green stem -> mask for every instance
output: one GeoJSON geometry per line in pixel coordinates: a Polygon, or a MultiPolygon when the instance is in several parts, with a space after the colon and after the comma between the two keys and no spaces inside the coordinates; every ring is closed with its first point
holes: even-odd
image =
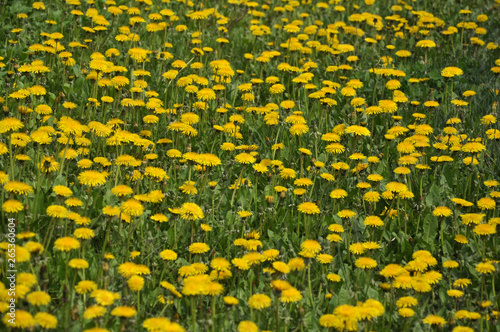
{"type": "Polygon", "coordinates": [[[279,331],[279,301],[276,297],[275,301],[276,303],[276,331],[279,331]]]}
{"type": "Polygon", "coordinates": [[[196,315],[195,298],[193,297],[190,299],[191,303],[191,310],[192,326],[193,332],[196,332],[196,315]]]}
{"type": "Polygon", "coordinates": [[[10,165],[10,181],[14,181],[15,180],[14,173],[14,163],[13,159],[12,142],[12,133],[9,139],[9,147],[10,165]]]}
{"type": "Polygon", "coordinates": [[[215,301],[216,297],[214,295],[212,298],[211,308],[212,322],[212,332],[215,332],[215,320],[216,312],[215,301]]]}
{"type": "Polygon", "coordinates": [[[236,191],[238,188],[238,186],[240,183],[244,169],[243,167],[242,169],[236,183],[235,182],[235,187],[234,187],[230,205],[232,206],[233,204],[236,191]]]}
{"type": "Polygon", "coordinates": [[[47,240],[49,237],[49,233],[51,234],[52,225],[54,220],[54,219],[53,217],[49,223],[49,225],[45,236],[44,239],[43,243],[43,247],[46,248],[46,247],[48,243],[47,244],[47,240]]]}
{"type": "Polygon", "coordinates": [[[314,301],[313,303],[312,289],[311,284],[310,269],[311,265],[310,263],[308,266],[308,282],[309,294],[311,302],[311,305],[313,305],[314,301]]]}
{"type": "Polygon", "coordinates": [[[71,135],[68,135],[68,139],[66,143],[63,155],[62,160],[60,167],[60,170],[58,176],[60,176],[61,175],[64,168],[65,158],[68,146],[70,141],[71,135]]]}
{"type": "Polygon", "coordinates": [[[73,307],[74,292],[74,288],[76,280],[77,274],[78,274],[76,270],[75,271],[71,287],[69,290],[71,294],[70,297],[68,312],[68,316],[67,327],[69,327],[70,323],[71,308],[73,307]]]}

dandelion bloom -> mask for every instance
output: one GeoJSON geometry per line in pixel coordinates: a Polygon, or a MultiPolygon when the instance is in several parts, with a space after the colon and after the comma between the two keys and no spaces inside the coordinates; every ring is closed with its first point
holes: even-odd
{"type": "Polygon", "coordinates": [[[473,232],[478,235],[491,235],[496,233],[496,225],[486,224],[479,224],[474,227],[473,232]]]}
{"type": "Polygon", "coordinates": [[[24,127],[23,123],[19,120],[16,118],[7,117],[0,121],[0,134],[5,133],[9,131],[15,131],[24,127]]]}
{"type": "Polygon", "coordinates": [[[470,279],[464,278],[460,278],[462,279],[458,279],[453,283],[453,287],[457,287],[464,288],[472,284],[472,281],[470,279]]]}
{"type": "Polygon", "coordinates": [[[473,213],[467,213],[469,214],[464,214],[460,215],[460,216],[462,220],[462,224],[466,225],[477,224],[481,223],[481,222],[486,215],[485,214],[473,213]]]}
{"type": "Polygon", "coordinates": [[[204,218],[204,214],[202,210],[197,204],[187,202],[189,203],[184,203],[180,209],[180,214],[182,219],[187,220],[191,220],[193,221],[204,218]]]}
{"type": "Polygon", "coordinates": [[[139,216],[143,214],[144,210],[144,208],[140,201],[132,198],[122,203],[120,207],[121,211],[131,216],[139,216]]]}
{"type": "Polygon", "coordinates": [[[210,250],[210,248],[207,244],[203,243],[192,243],[189,247],[189,252],[191,253],[198,254],[202,254],[210,250]]]}
{"type": "Polygon", "coordinates": [[[213,269],[219,271],[225,271],[229,270],[231,266],[229,262],[224,258],[220,257],[216,257],[211,261],[210,265],[212,268],[213,269]]]}
{"type": "Polygon", "coordinates": [[[239,304],[239,300],[237,298],[230,296],[225,296],[223,299],[226,305],[235,305],[239,304]]]}
{"type": "Polygon", "coordinates": [[[471,327],[461,326],[457,326],[453,328],[452,332],[474,332],[474,329],[470,328],[471,327]]]}
{"type": "Polygon", "coordinates": [[[340,276],[334,273],[330,273],[327,275],[327,279],[330,281],[335,282],[340,282],[341,280],[340,276]]]}
{"type": "Polygon", "coordinates": [[[379,227],[384,225],[384,223],[379,216],[367,216],[364,221],[364,224],[368,226],[375,227],[379,227]]]}
{"type": "Polygon", "coordinates": [[[246,218],[253,215],[252,212],[248,211],[238,211],[237,214],[242,218],[246,218]]]}
{"type": "Polygon", "coordinates": [[[81,184],[86,185],[91,187],[95,187],[106,183],[106,175],[107,174],[96,171],[90,170],[89,171],[85,171],[80,173],[78,176],[78,180],[79,180],[81,184]]]}
{"type": "Polygon", "coordinates": [[[459,267],[459,266],[458,262],[457,262],[453,260],[448,260],[444,262],[443,263],[443,267],[448,268],[455,268],[459,267]]]}
{"type": "Polygon", "coordinates": [[[137,312],[137,311],[134,307],[126,306],[118,306],[113,309],[110,314],[114,316],[129,318],[135,316],[137,312]]]}
{"type": "Polygon", "coordinates": [[[458,198],[454,198],[450,200],[454,201],[453,202],[464,207],[469,207],[474,205],[473,203],[463,199],[458,198]]]}
{"type": "Polygon", "coordinates": [[[433,325],[437,325],[441,327],[446,324],[446,320],[440,316],[436,315],[428,315],[427,317],[423,319],[423,323],[426,324],[433,325]]]}
{"type": "Polygon", "coordinates": [[[120,197],[123,196],[131,195],[133,192],[132,188],[126,185],[117,185],[111,189],[111,193],[115,195],[120,197]]]}
{"type": "Polygon", "coordinates": [[[279,94],[285,91],[285,86],[281,84],[275,84],[270,87],[269,92],[272,94],[279,94]]]}
{"type": "Polygon", "coordinates": [[[441,76],[451,78],[449,77],[453,77],[463,75],[463,71],[460,68],[456,67],[446,67],[442,70],[441,75],[441,76]]]}
{"type": "Polygon", "coordinates": [[[461,234],[457,234],[454,239],[457,242],[461,244],[467,244],[469,242],[466,236],[465,236],[461,234]]]}
{"type": "Polygon", "coordinates": [[[370,136],[371,134],[369,130],[365,127],[360,126],[356,125],[352,125],[352,126],[347,127],[345,131],[347,133],[351,133],[357,136],[370,136]]]}
{"type": "Polygon", "coordinates": [[[254,323],[250,321],[243,321],[238,324],[238,332],[258,332],[259,330],[258,326],[254,323]]]}
{"type": "Polygon", "coordinates": [[[174,251],[167,249],[160,252],[160,257],[164,260],[172,260],[172,261],[177,259],[178,255],[174,251]]]}
{"type": "Polygon", "coordinates": [[[482,151],[486,149],[486,146],[478,142],[471,142],[464,144],[461,148],[462,151],[470,153],[477,153],[482,151]]]}
{"type": "Polygon", "coordinates": [[[331,143],[325,147],[325,150],[329,153],[339,154],[345,152],[345,148],[342,144],[338,143],[331,143]]]}
{"type": "Polygon", "coordinates": [[[337,214],[339,217],[347,219],[350,219],[356,216],[357,214],[357,213],[351,210],[345,209],[340,211],[337,214]]]}
{"type": "Polygon", "coordinates": [[[439,217],[447,217],[453,215],[452,210],[447,207],[443,206],[437,206],[433,211],[433,215],[439,217]]]}
{"type": "Polygon", "coordinates": [[[300,291],[298,291],[295,287],[291,287],[282,291],[281,296],[279,299],[282,302],[287,303],[291,303],[300,301],[303,297],[300,291]]]}
{"type": "Polygon", "coordinates": [[[403,267],[398,264],[388,264],[386,267],[385,266],[379,274],[387,278],[393,278],[398,276],[404,273],[405,271],[403,267]]]}
{"type": "Polygon", "coordinates": [[[418,304],[418,300],[415,298],[411,296],[407,296],[405,297],[401,297],[401,298],[397,300],[396,305],[399,308],[406,308],[415,306],[418,304]]]}
{"type": "Polygon", "coordinates": [[[100,305],[92,305],[94,306],[90,306],[84,311],[83,316],[86,320],[91,319],[98,317],[102,317],[106,312],[107,311],[106,308],[100,305]]]}
{"type": "Polygon", "coordinates": [[[215,91],[209,88],[203,88],[197,92],[197,99],[200,100],[205,101],[214,100],[216,97],[215,91]]]}
{"type": "Polygon", "coordinates": [[[97,289],[92,292],[90,296],[91,298],[95,298],[97,303],[100,305],[104,306],[108,306],[114,303],[115,300],[121,298],[120,294],[105,290],[101,289],[97,289]]]}
{"type": "Polygon", "coordinates": [[[288,265],[292,271],[302,271],[305,267],[305,263],[303,259],[299,257],[295,258],[292,258],[288,263],[288,265]]]}
{"type": "Polygon", "coordinates": [[[487,197],[483,197],[477,201],[477,206],[482,210],[494,210],[496,206],[496,201],[491,198],[487,197]]]}
{"type": "Polygon", "coordinates": [[[301,247],[302,251],[299,253],[301,256],[308,257],[315,257],[317,253],[321,252],[321,246],[317,241],[313,240],[304,240],[306,241],[302,242],[301,247]]]}
{"type": "Polygon", "coordinates": [[[136,292],[142,290],[142,289],[144,286],[144,278],[140,276],[132,276],[127,280],[127,284],[128,286],[131,290],[136,292]]]}
{"type": "Polygon", "coordinates": [[[379,201],[381,196],[378,192],[374,191],[368,191],[370,192],[366,192],[363,196],[363,200],[369,202],[375,203],[379,201]]]}
{"type": "Polygon", "coordinates": [[[147,57],[150,52],[151,54],[151,51],[140,48],[131,48],[128,50],[128,54],[130,57],[138,62],[143,62],[147,57]]]}
{"type": "Polygon", "coordinates": [[[334,309],[334,313],[339,319],[341,323],[341,327],[340,330],[346,329],[348,331],[354,331],[358,330],[358,325],[357,323],[360,318],[360,315],[357,307],[350,305],[340,305],[334,309]]]}
{"type": "Polygon", "coordinates": [[[198,154],[196,162],[204,166],[208,166],[211,167],[221,165],[221,161],[216,155],[208,153],[204,153],[202,154],[198,154]]]}
{"type": "Polygon", "coordinates": [[[78,294],[86,294],[97,289],[97,285],[95,282],[87,280],[81,280],[76,286],[75,284],[75,289],[78,294]]]}
{"type": "Polygon", "coordinates": [[[421,276],[430,284],[435,284],[442,280],[442,274],[436,271],[429,271],[425,273],[421,276]]]}
{"type": "Polygon", "coordinates": [[[70,197],[73,193],[68,187],[59,185],[58,186],[54,186],[53,189],[54,193],[55,193],[60,196],[65,197],[70,197]]]}
{"type": "Polygon", "coordinates": [[[292,135],[297,136],[303,135],[309,131],[309,127],[305,124],[301,123],[296,123],[291,126],[289,130],[292,135]]]}
{"type": "Polygon", "coordinates": [[[278,261],[279,262],[273,262],[272,264],[273,268],[279,272],[284,274],[288,274],[289,273],[291,269],[290,268],[286,263],[278,261]]]}
{"type": "Polygon", "coordinates": [[[493,115],[491,114],[487,114],[489,115],[486,115],[481,118],[481,122],[486,125],[488,125],[493,124],[497,122],[497,118],[493,115]]]}
{"type": "Polygon", "coordinates": [[[477,271],[482,274],[486,274],[495,272],[496,270],[493,264],[489,262],[480,262],[482,263],[478,263],[475,268],[476,270],[477,271]]]}
{"type": "Polygon", "coordinates": [[[252,164],[256,162],[256,160],[251,154],[245,153],[241,153],[237,155],[236,154],[235,159],[236,161],[241,164],[252,164]]]}
{"type": "Polygon", "coordinates": [[[247,259],[243,258],[233,258],[235,259],[231,260],[231,263],[239,269],[242,270],[248,270],[250,267],[249,261],[247,259]]]}
{"type": "Polygon", "coordinates": [[[410,308],[405,308],[407,307],[398,309],[398,314],[403,317],[407,318],[412,317],[415,315],[415,311],[410,308]]]}
{"type": "Polygon", "coordinates": [[[64,218],[68,215],[68,211],[65,207],[58,205],[52,205],[48,207],[47,206],[46,212],[48,216],[55,218],[64,218]]]}
{"type": "Polygon", "coordinates": [[[339,317],[333,314],[325,314],[320,317],[319,322],[321,326],[326,327],[332,327],[341,330],[343,329],[343,325],[339,317]]]}
{"type": "Polygon", "coordinates": [[[276,280],[272,280],[271,282],[271,286],[275,289],[281,291],[291,288],[293,286],[287,281],[278,279],[276,280]]]}
{"type": "Polygon", "coordinates": [[[373,268],[377,266],[377,262],[373,259],[368,257],[361,257],[357,259],[355,263],[356,267],[358,267],[364,269],[369,269],[373,268]]]}
{"type": "Polygon", "coordinates": [[[32,292],[26,296],[26,300],[32,305],[37,306],[42,306],[47,305],[49,304],[51,300],[51,296],[45,292],[41,291],[35,291],[33,292],[32,292]]]}
{"type": "Polygon", "coordinates": [[[319,208],[315,203],[309,202],[303,202],[305,203],[301,203],[298,207],[298,211],[303,213],[306,214],[312,215],[313,214],[318,214],[320,213],[320,209],[319,208]]]}
{"type": "Polygon", "coordinates": [[[463,296],[464,294],[464,292],[459,290],[453,289],[451,289],[447,291],[448,296],[458,298],[463,296]]]}
{"type": "Polygon", "coordinates": [[[58,239],[57,239],[54,244],[54,248],[58,250],[63,251],[70,252],[68,251],[72,250],[80,248],[80,243],[77,239],[70,237],[63,237],[58,239]]]}
{"type": "Polygon", "coordinates": [[[426,48],[431,48],[436,47],[436,43],[434,41],[430,40],[419,40],[416,45],[417,47],[426,48]]]}
{"type": "Polygon", "coordinates": [[[335,189],[330,193],[330,197],[334,199],[338,199],[347,197],[347,192],[343,189],[335,189]]]}
{"type": "Polygon", "coordinates": [[[328,230],[334,233],[343,233],[344,231],[344,229],[342,225],[338,224],[331,224],[328,228],[328,230]]]}
{"type": "Polygon", "coordinates": [[[387,191],[401,193],[399,192],[404,192],[408,191],[408,187],[405,184],[397,182],[390,182],[385,185],[387,191]]]}
{"type": "Polygon", "coordinates": [[[46,312],[37,312],[39,313],[35,314],[34,318],[37,324],[41,326],[44,329],[56,329],[58,321],[57,318],[53,315],[46,312]]]}
{"type": "Polygon", "coordinates": [[[395,52],[396,56],[401,57],[409,57],[411,56],[411,52],[407,50],[401,50],[399,51],[395,52]]]}
{"type": "Polygon", "coordinates": [[[259,310],[269,307],[270,307],[271,303],[271,298],[268,296],[264,294],[254,294],[249,298],[248,303],[251,308],[259,310]]]}
{"type": "Polygon", "coordinates": [[[33,317],[29,312],[22,310],[17,309],[15,313],[15,320],[13,324],[10,317],[10,316],[6,314],[3,316],[2,321],[5,325],[12,328],[27,329],[32,329],[35,327],[36,323],[35,319],[33,317]]]}
{"type": "Polygon", "coordinates": [[[69,261],[68,266],[69,266],[76,269],[85,269],[89,267],[89,265],[87,261],[83,259],[73,259],[69,261]]]}
{"type": "Polygon", "coordinates": [[[360,305],[358,304],[357,306],[360,317],[361,320],[368,319],[373,319],[373,318],[381,316],[385,313],[385,309],[383,305],[378,301],[373,299],[369,299],[360,305]]]}
{"type": "Polygon", "coordinates": [[[168,221],[168,217],[167,217],[163,214],[154,214],[156,215],[152,215],[150,218],[153,220],[161,223],[166,222],[168,221]]]}
{"type": "Polygon", "coordinates": [[[16,194],[21,195],[25,195],[30,194],[34,192],[33,187],[25,183],[18,181],[8,181],[4,186],[4,188],[7,192],[16,194]]]}
{"type": "Polygon", "coordinates": [[[28,287],[31,287],[37,284],[37,277],[34,275],[30,273],[19,273],[17,276],[17,283],[20,285],[24,285],[28,287]]]}
{"type": "Polygon", "coordinates": [[[319,254],[316,256],[316,260],[317,260],[322,264],[328,264],[332,262],[333,260],[333,256],[326,254],[319,254]]]}

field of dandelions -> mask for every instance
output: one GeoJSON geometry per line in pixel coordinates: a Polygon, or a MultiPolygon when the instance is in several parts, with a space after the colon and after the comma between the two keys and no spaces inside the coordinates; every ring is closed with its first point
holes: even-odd
{"type": "Polygon", "coordinates": [[[5,0],[0,9],[0,203],[2,208],[0,239],[0,331],[248,331],[500,331],[499,247],[500,149],[499,111],[500,67],[500,0],[332,0],[323,2],[308,0],[47,0],[43,2],[5,0]]]}

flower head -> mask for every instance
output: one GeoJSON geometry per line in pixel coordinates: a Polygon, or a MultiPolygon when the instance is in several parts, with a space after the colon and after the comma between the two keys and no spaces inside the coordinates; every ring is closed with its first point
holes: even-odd
{"type": "Polygon", "coordinates": [[[315,257],[317,253],[321,252],[321,246],[317,241],[313,240],[305,240],[301,245],[301,252],[298,254],[304,257],[310,258],[315,257]]]}
{"type": "Polygon", "coordinates": [[[361,257],[357,259],[355,263],[355,266],[363,269],[369,269],[373,268],[377,266],[377,262],[373,259],[368,257],[361,257]]]}
{"type": "Polygon", "coordinates": [[[437,206],[433,211],[433,215],[439,217],[447,217],[452,215],[452,210],[447,207],[443,206],[437,206]]]}
{"type": "Polygon", "coordinates": [[[303,202],[305,203],[301,203],[298,207],[298,211],[302,213],[311,215],[314,214],[318,214],[320,213],[320,209],[319,208],[315,203],[309,202],[303,202]]]}
{"type": "Polygon", "coordinates": [[[251,154],[245,153],[241,153],[237,155],[236,154],[235,159],[236,161],[241,164],[252,164],[256,162],[256,160],[251,154]]]}
{"type": "Polygon", "coordinates": [[[89,170],[88,171],[84,171],[79,174],[78,176],[78,180],[79,180],[81,184],[86,185],[90,187],[94,187],[105,184],[106,182],[106,174],[97,171],[89,170]]]}
{"type": "Polygon", "coordinates": [[[258,326],[254,323],[250,321],[243,321],[238,324],[238,332],[258,332],[259,330],[258,326]]]}
{"type": "Polygon", "coordinates": [[[492,263],[488,262],[480,262],[482,263],[478,263],[475,268],[476,270],[477,271],[482,274],[490,274],[497,270],[496,269],[494,265],[492,263]]]}
{"type": "Polygon", "coordinates": [[[264,309],[270,306],[271,304],[271,298],[268,296],[264,294],[254,294],[249,298],[248,303],[251,308],[259,310],[264,309]]]}
{"type": "Polygon", "coordinates": [[[54,244],[54,248],[58,250],[63,251],[70,252],[68,251],[72,250],[80,248],[80,243],[77,239],[70,237],[63,237],[58,239],[57,239],[54,244]]]}
{"type": "Polygon", "coordinates": [[[463,75],[463,71],[460,68],[456,67],[446,67],[442,70],[441,75],[441,76],[451,78],[449,77],[453,77],[463,75]]]}
{"type": "Polygon", "coordinates": [[[187,202],[189,203],[184,203],[180,209],[180,214],[182,219],[195,221],[196,220],[202,219],[204,218],[204,214],[202,210],[197,204],[187,202]]]}
{"type": "Polygon", "coordinates": [[[197,254],[201,254],[206,252],[210,250],[210,248],[207,244],[203,243],[192,243],[189,247],[189,252],[192,253],[197,254]]]}
{"type": "Polygon", "coordinates": [[[436,315],[428,315],[427,317],[423,319],[423,323],[425,324],[442,326],[446,324],[446,320],[440,316],[436,315]]]}

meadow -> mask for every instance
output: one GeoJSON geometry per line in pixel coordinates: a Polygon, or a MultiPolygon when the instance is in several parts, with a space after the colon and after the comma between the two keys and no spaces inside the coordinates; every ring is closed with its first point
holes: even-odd
{"type": "Polygon", "coordinates": [[[231,331],[246,332],[269,331],[500,331],[499,245],[500,151],[499,109],[500,67],[500,0],[332,0],[323,2],[308,0],[47,0],[43,2],[7,1],[0,7],[0,201],[2,211],[0,246],[0,331],[145,331],[158,332],[231,331]]]}

